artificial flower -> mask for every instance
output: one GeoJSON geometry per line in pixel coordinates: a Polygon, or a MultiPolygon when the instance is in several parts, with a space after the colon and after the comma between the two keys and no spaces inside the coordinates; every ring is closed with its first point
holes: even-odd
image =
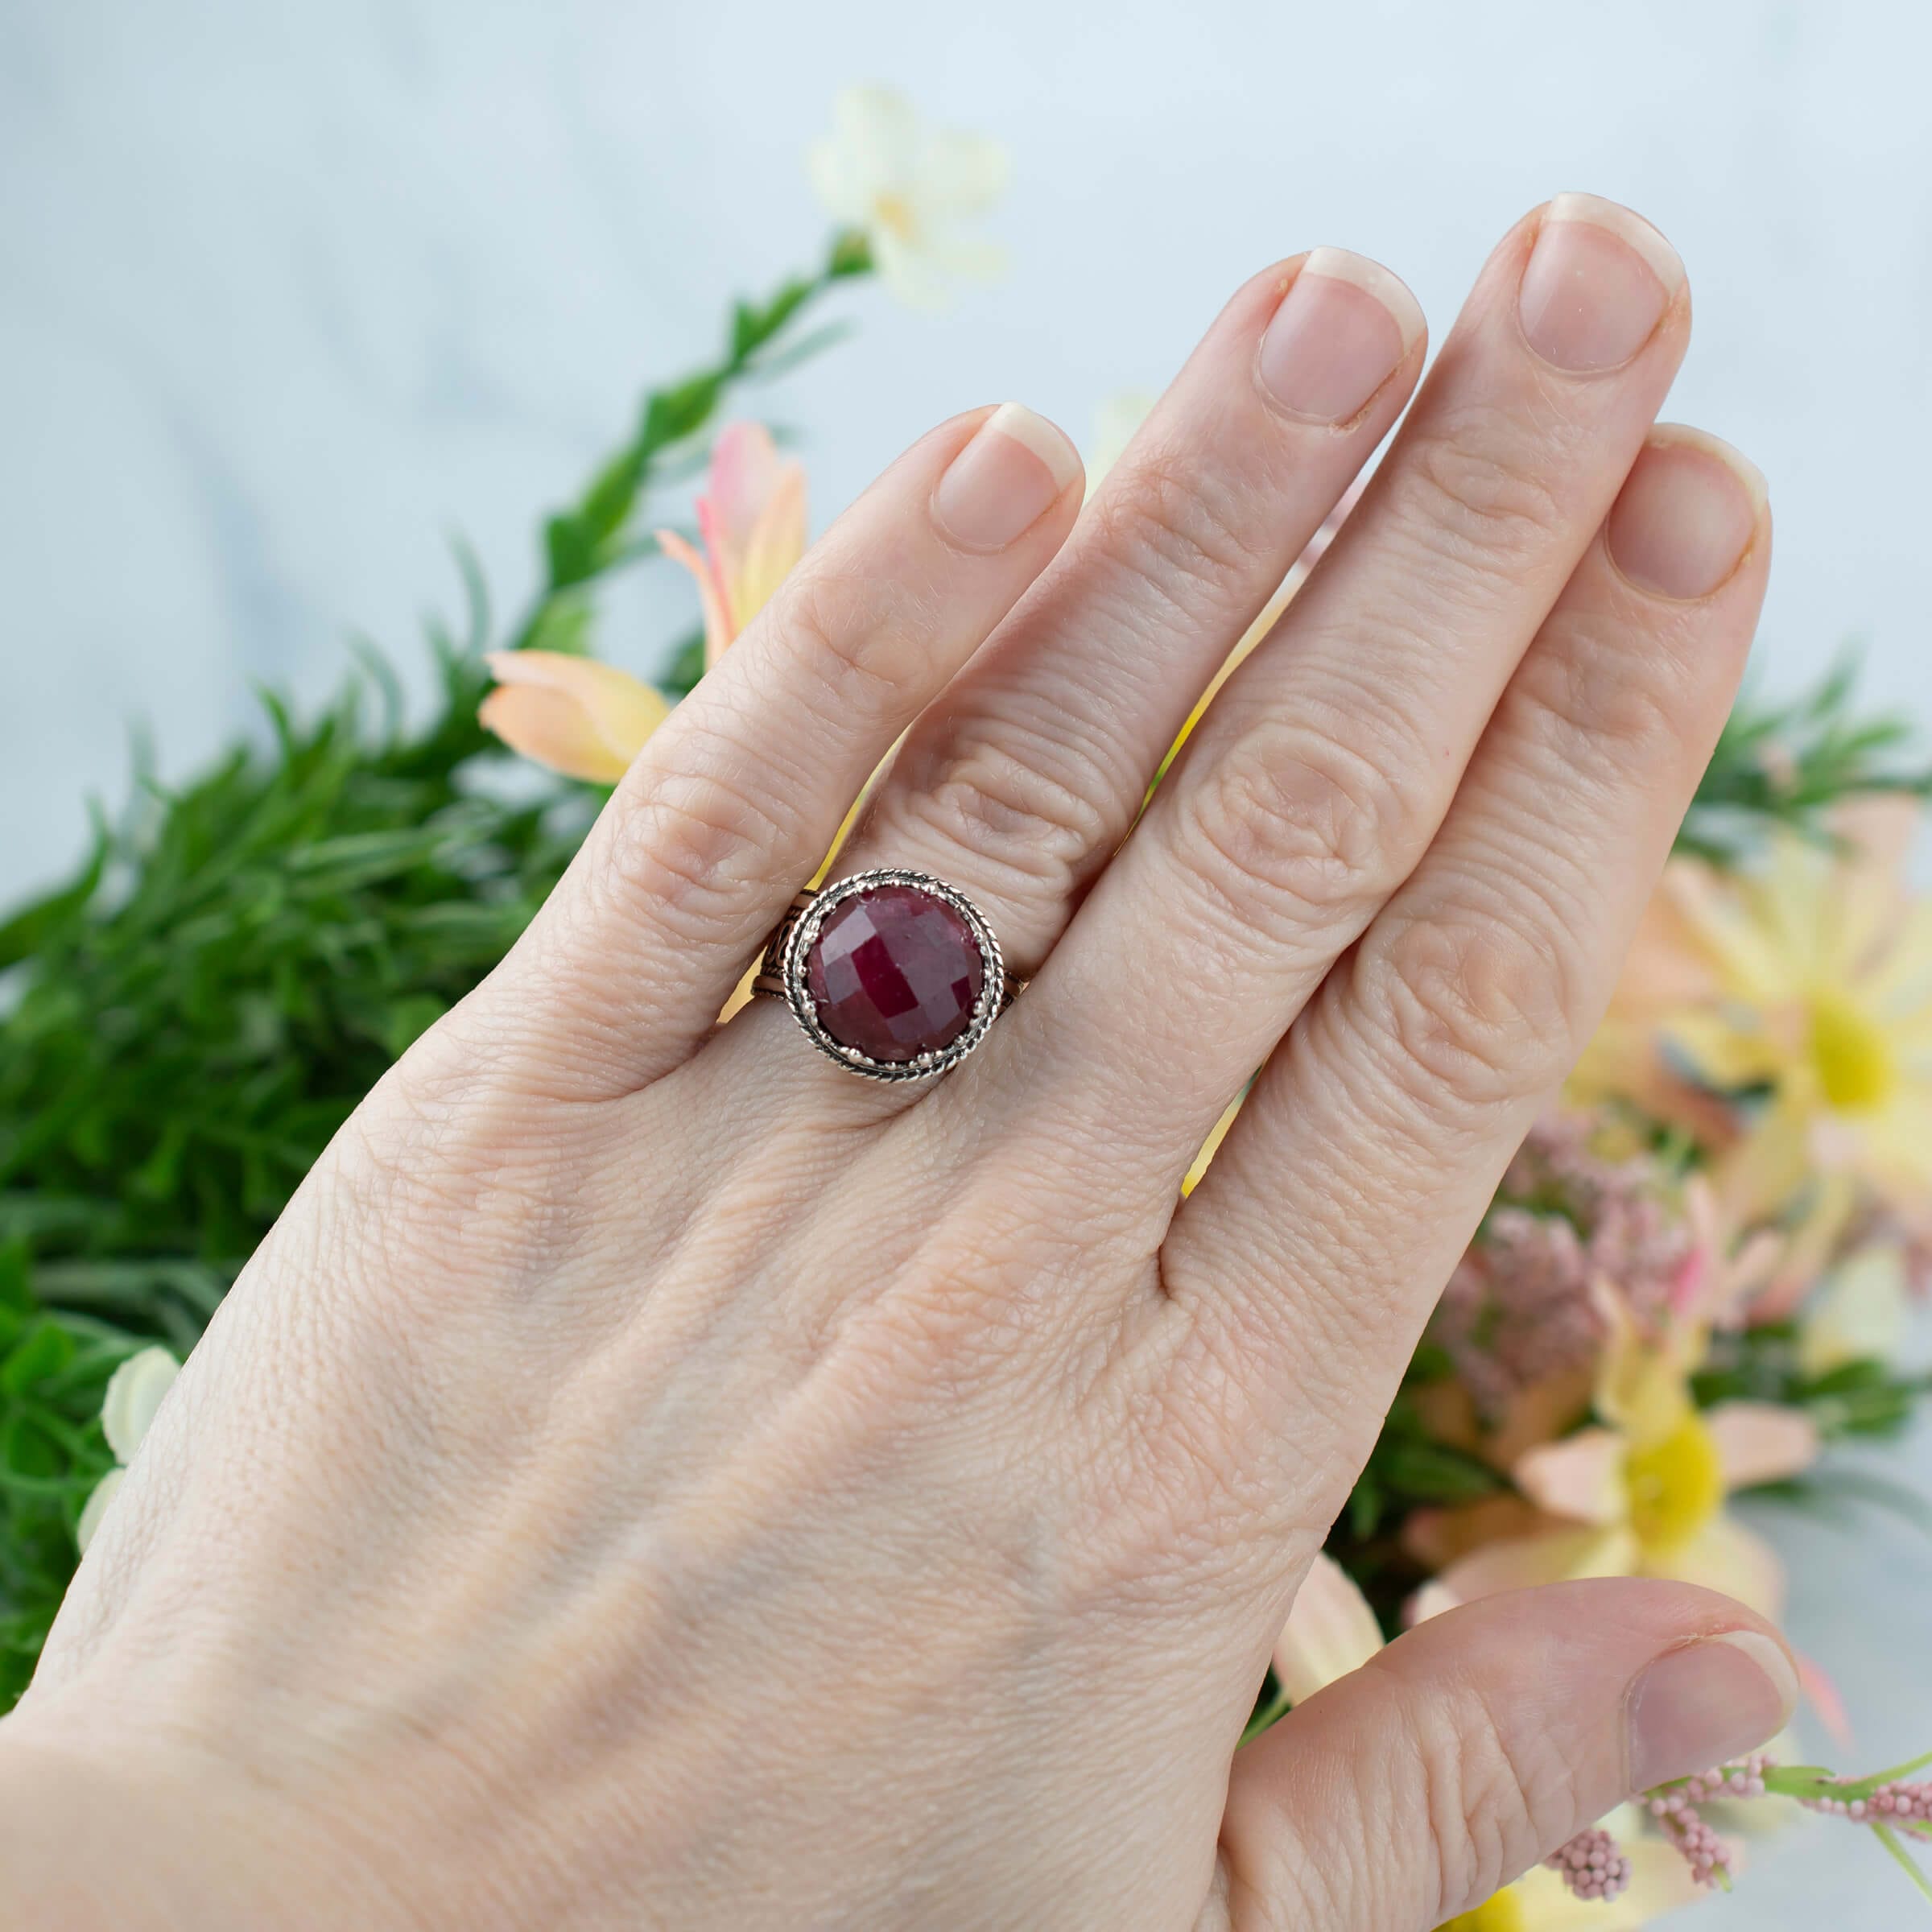
{"type": "Polygon", "coordinates": [[[479,708],[479,721],[519,754],[569,777],[610,785],[620,779],[642,745],[669,712],[662,694],[625,672],[590,658],[567,654],[528,650],[493,654],[485,661],[498,683],[479,708]]]}
{"type": "Polygon", "coordinates": [[[1798,1360],[1805,1374],[1819,1377],[1856,1360],[1891,1360],[1898,1354],[1906,1339],[1910,1305],[1905,1256],[1900,1244],[1876,1241],[1841,1260],[1806,1302],[1799,1317],[1798,1360]]]}
{"type": "Polygon", "coordinates": [[[727,426],[718,436],[712,452],[708,488],[696,501],[702,551],[672,530],[656,532],[662,550],[690,572],[698,587],[705,625],[705,668],[709,669],[770,598],[804,552],[807,541],[807,492],[804,470],[798,461],[781,460],[768,428],[758,423],[741,420],[727,426]]]}
{"type": "Polygon", "coordinates": [[[1536,1583],[1594,1575],[1647,1575],[1677,1578],[1717,1589],[1775,1619],[1782,1604],[1783,1571],[1770,1547],[1724,1509],[1732,1490],[1788,1478],[1811,1466],[1821,1447],[1815,1426],[1802,1412],[1767,1402],[1728,1402],[1700,1414],[1690,1398],[1687,1378],[1702,1339],[1690,1323],[1659,1340],[1640,1334],[1628,1313],[1612,1307],[1593,1399],[1600,1422],[1517,1455],[1509,1470],[1518,1495],[1463,1512],[1418,1513],[1405,1532],[1414,1554],[1444,1567],[1416,1596],[1411,1613],[1418,1620],[1467,1600],[1536,1583]]]}
{"type": "Polygon", "coordinates": [[[101,1414],[102,1430],[117,1465],[100,1480],[84,1507],[75,1532],[78,1547],[85,1554],[120,1487],[126,1471],[179,1373],[180,1364],[167,1348],[156,1345],[138,1351],[119,1364],[105,1385],[101,1414]]]}
{"type": "MultiPolygon", "coordinates": [[[[707,670],[763,606],[806,547],[806,481],[800,464],[780,460],[769,432],[762,424],[741,421],[725,427],[714,442],[706,489],[696,501],[702,549],[668,530],[656,533],[663,551],[689,571],[697,584],[704,616],[707,670]]],[[[660,692],[625,671],[581,656],[539,650],[495,654],[485,661],[499,683],[479,709],[480,721],[518,753],[566,776],[614,784],[670,710],[660,692]]]]}
{"type": "Polygon", "coordinates": [[[907,98],[894,89],[870,85],[843,89],[834,102],[832,131],[811,145],[807,158],[814,190],[836,221],[865,235],[874,266],[890,290],[910,307],[931,309],[944,306],[952,279],[989,279],[1003,266],[1003,255],[995,247],[964,230],[992,206],[1004,189],[1009,172],[1007,153],[998,143],[982,135],[924,126],[907,98]]]}
{"type": "Polygon", "coordinates": [[[1835,1233],[1848,1220],[1860,1183],[1909,1216],[1922,1215],[1932,1197],[1932,903],[1907,893],[1903,870],[1918,808],[1909,799],[1877,799],[1840,807],[1831,825],[1836,846],[1819,846],[1786,831],[1774,834],[1762,866],[1741,877],[1719,873],[1699,860],[1674,860],[1650,910],[1606,1032],[1579,1070],[1581,1091],[1622,1093],[1714,1148],[1714,1178],[1740,1218],[1783,1215],[1799,1203],[1835,1233]]]}
{"type": "Polygon", "coordinates": [[[1281,1688],[1293,1704],[1303,1702],[1320,1688],[1367,1663],[1384,1645],[1379,1623],[1362,1592],[1340,1565],[1324,1553],[1318,1553],[1296,1596],[1271,1658],[1281,1688]]]}
{"type": "Polygon", "coordinates": [[[1151,392],[1135,387],[1117,391],[1102,400],[1094,412],[1092,436],[1085,462],[1086,497],[1090,500],[1108,472],[1115,466],[1154,407],[1156,399],[1151,392]]]}
{"type": "MultiPolygon", "coordinates": [[[[1695,1898],[1698,1889],[1684,1860],[1659,1838],[1642,1836],[1638,1816],[1627,1807],[1611,1821],[1630,1868],[1629,1887],[1612,1900],[1577,1897],[1555,1870],[1540,1864],[1504,1888],[1483,1905],[1448,1922],[1442,1932],[1635,1932],[1653,1919],[1695,1898]]],[[[1298,1703],[1369,1661],[1383,1645],[1379,1624],[1358,1587],[1331,1558],[1318,1554],[1296,1598],[1272,1658],[1277,1678],[1292,1703],[1298,1703]]]]}

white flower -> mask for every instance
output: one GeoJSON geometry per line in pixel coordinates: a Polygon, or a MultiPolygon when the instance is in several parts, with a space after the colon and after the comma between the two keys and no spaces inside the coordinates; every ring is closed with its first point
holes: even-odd
{"type": "Polygon", "coordinates": [[[84,1554],[97,1531],[134,1457],[178,1374],[180,1364],[167,1348],[156,1345],[142,1350],[122,1362],[109,1381],[104,1395],[101,1417],[103,1430],[118,1465],[101,1480],[85,1506],[76,1529],[76,1542],[84,1554]]]}
{"type": "Polygon", "coordinates": [[[923,127],[909,100],[894,90],[878,86],[852,86],[841,90],[834,104],[832,132],[811,144],[807,163],[815,192],[836,221],[865,233],[877,272],[897,297],[915,308],[943,307],[951,278],[987,279],[999,273],[1005,258],[996,246],[960,231],[963,223],[986,212],[1005,188],[1009,160],[1005,148],[984,135],[923,127]]]}
{"type": "Polygon", "coordinates": [[[1150,392],[1136,387],[1118,390],[1101,401],[1094,411],[1092,437],[1087,461],[1087,496],[1090,499],[1105,475],[1115,465],[1152,409],[1157,398],[1150,392]]]}
{"type": "Polygon", "coordinates": [[[1828,1275],[1800,1317],[1799,1365],[1808,1374],[1819,1377],[1850,1361],[1864,1359],[1891,1361],[1899,1354],[1908,1336],[1910,1298],[1904,1254],[1896,1245],[1879,1242],[1853,1253],[1828,1275]]]}

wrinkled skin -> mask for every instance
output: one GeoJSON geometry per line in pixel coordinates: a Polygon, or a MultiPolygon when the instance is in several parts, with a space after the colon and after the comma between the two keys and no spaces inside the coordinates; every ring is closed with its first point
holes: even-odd
{"type": "Polygon", "coordinates": [[[1238,291],[1085,514],[1071,450],[1039,420],[972,412],[926,436],[836,526],[634,765],[554,900],[500,971],[408,1054],[344,1129],[246,1271],[171,1395],[79,1575],[30,1695],[0,1729],[0,1872],[28,1928],[1110,1927],[1425,1929],[1468,1908],[1626,1794],[1774,1730],[1790,1683],[1726,1644],[1674,1729],[1632,1702],[1651,1662],[1757,1620],[1687,1587],[1612,1580],[1493,1599],[1424,1625],[1236,1752],[1295,1586],[1349,1491],[1433,1300],[1516,1146],[1591,1030],[1734,690],[1764,587],[1769,524],[1755,475],[1711,440],[1652,425],[1689,337],[1688,297],[1664,243],[1620,211],[1536,210],[1501,243],[1370,490],[1274,634],[1230,682],[1128,840],[1146,783],[1203,687],[1410,398],[1425,350],[1406,294],[1367,265],[1290,260],[1238,291]],[[839,870],[907,864],[952,879],[984,908],[1030,989],[943,1081],[870,1085],[813,1053],[778,1003],[714,1018],[880,756],[911,734],[839,870]],[[1205,1182],[1179,1207],[1180,1178],[1229,1100],[1265,1068],[1205,1182]],[[1540,239],[1566,227],[1558,282],[1525,268],[1540,239]]]}

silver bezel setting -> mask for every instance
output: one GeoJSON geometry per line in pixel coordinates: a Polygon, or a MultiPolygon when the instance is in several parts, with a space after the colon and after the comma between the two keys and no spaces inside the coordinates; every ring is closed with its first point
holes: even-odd
{"type": "Polygon", "coordinates": [[[852,875],[822,889],[795,920],[784,939],[778,965],[785,997],[800,1027],[818,1050],[840,1067],[876,1081],[894,1082],[934,1077],[959,1064],[982,1042],[1003,1004],[1007,981],[1001,948],[985,918],[963,893],[939,878],[916,871],[882,868],[852,875]],[[900,1062],[883,1062],[833,1038],[821,1023],[807,981],[809,955],[828,916],[847,898],[887,885],[913,888],[943,902],[961,915],[978,948],[982,963],[982,984],[972,1016],[962,1033],[944,1048],[900,1062]]]}

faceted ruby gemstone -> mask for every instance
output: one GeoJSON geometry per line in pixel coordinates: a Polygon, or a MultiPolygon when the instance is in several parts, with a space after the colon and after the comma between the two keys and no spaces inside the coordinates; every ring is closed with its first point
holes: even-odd
{"type": "Polygon", "coordinates": [[[922,888],[885,884],[862,890],[841,901],[827,917],[807,958],[807,981],[820,1026],[836,1042],[883,1063],[902,1063],[949,1046],[967,1030],[982,987],[985,965],[971,929],[955,907],[922,888]]]}

